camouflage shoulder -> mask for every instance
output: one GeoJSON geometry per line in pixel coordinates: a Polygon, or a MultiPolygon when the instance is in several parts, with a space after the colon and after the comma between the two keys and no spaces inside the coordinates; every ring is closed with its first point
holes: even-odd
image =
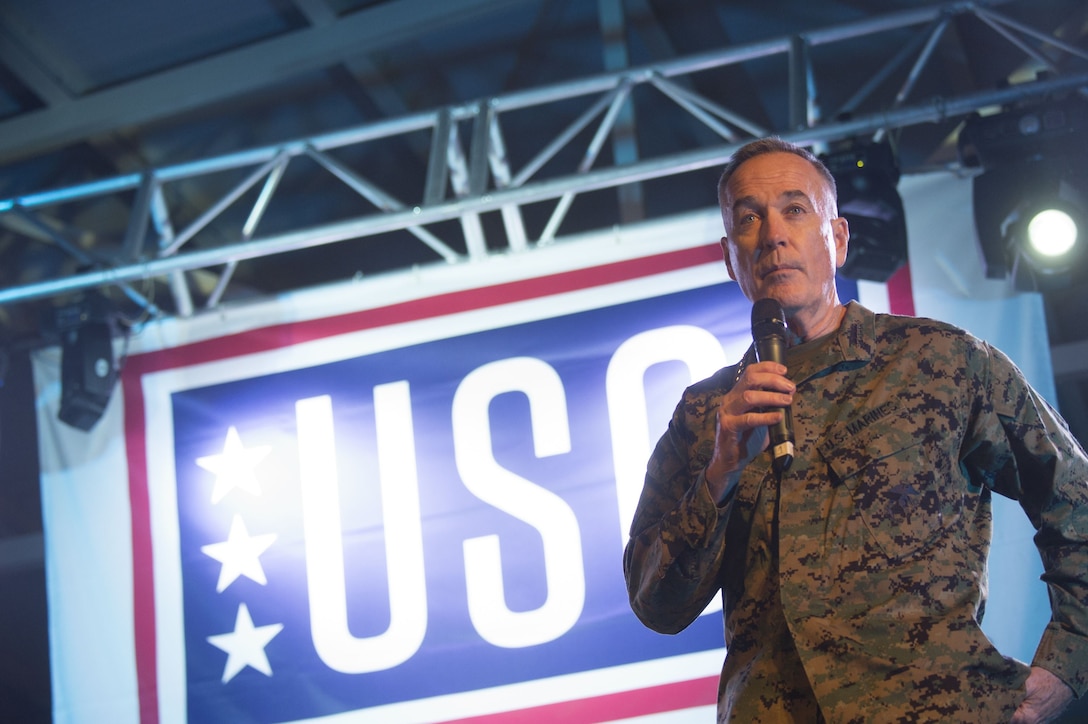
{"type": "Polygon", "coordinates": [[[924,317],[877,313],[874,314],[876,335],[878,339],[887,337],[910,336],[940,337],[951,343],[958,343],[963,345],[965,349],[983,351],[989,355],[990,345],[970,332],[954,324],[935,319],[924,317]]]}
{"type": "Polygon", "coordinates": [[[738,363],[718,370],[712,375],[689,386],[684,393],[685,399],[704,397],[725,392],[734,384],[740,364],[738,363]]]}

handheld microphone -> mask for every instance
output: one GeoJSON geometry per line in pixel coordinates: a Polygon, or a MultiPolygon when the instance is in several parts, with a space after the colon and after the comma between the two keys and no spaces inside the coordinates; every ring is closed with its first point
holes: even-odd
{"type": "MultiPolygon", "coordinates": [[[[771,361],[783,364],[788,343],[784,312],[780,303],[776,299],[766,298],[755,301],[751,316],[752,331],[757,361],[771,361]]],[[[786,407],[781,421],[769,427],[770,444],[774,470],[780,474],[790,468],[794,455],[794,440],[790,407],[786,407]]]]}

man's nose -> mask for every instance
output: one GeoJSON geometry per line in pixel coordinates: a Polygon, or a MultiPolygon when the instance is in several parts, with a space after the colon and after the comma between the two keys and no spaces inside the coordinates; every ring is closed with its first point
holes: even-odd
{"type": "Polygon", "coordinates": [[[782,216],[776,212],[772,211],[766,214],[760,229],[760,245],[767,247],[774,247],[785,243],[787,238],[786,224],[782,216]]]}

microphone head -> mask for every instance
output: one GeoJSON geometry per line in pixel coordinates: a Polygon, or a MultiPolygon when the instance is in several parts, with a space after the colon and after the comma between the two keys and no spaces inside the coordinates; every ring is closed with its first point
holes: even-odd
{"type": "Polygon", "coordinates": [[[753,337],[757,339],[772,336],[786,338],[786,325],[784,312],[780,302],[772,298],[764,298],[755,302],[752,309],[751,318],[753,337]]]}

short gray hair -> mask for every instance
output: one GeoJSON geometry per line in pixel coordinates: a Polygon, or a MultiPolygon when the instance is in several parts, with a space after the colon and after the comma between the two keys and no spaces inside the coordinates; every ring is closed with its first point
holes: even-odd
{"type": "Polygon", "coordinates": [[[728,182],[739,167],[745,162],[755,157],[771,153],[791,153],[808,161],[829,185],[833,200],[837,200],[837,187],[834,177],[826,165],[809,150],[775,136],[771,136],[753,141],[740,148],[726,164],[719,180],[717,189],[719,201],[723,198],[728,182]]]}

